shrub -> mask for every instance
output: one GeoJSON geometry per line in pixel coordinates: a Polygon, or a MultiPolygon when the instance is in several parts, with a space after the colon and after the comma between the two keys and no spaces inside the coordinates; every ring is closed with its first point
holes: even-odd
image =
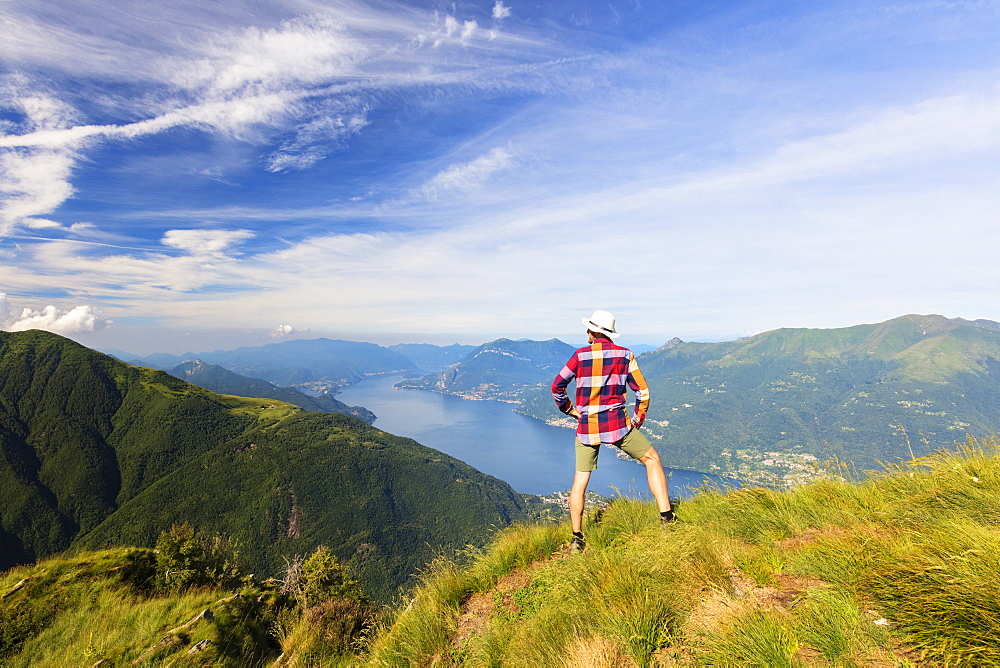
{"type": "Polygon", "coordinates": [[[156,545],[156,582],[158,586],[172,590],[201,586],[214,586],[229,587],[240,583],[240,569],[235,548],[231,540],[218,534],[197,534],[193,528],[185,524],[172,526],[170,530],[161,532],[156,545]]]}
{"type": "Polygon", "coordinates": [[[302,567],[305,599],[309,607],[328,600],[347,598],[360,600],[364,598],[361,585],[358,581],[348,578],[344,567],[326,545],[321,545],[304,561],[302,567]]]}

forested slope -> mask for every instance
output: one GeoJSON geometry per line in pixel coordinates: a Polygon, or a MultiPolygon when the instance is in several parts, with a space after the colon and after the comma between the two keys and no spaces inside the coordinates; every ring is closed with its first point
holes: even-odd
{"type": "Polygon", "coordinates": [[[154,370],[130,366],[53,334],[33,331],[0,335],[0,568],[31,561],[75,545],[151,545],[159,531],[183,521],[235,537],[249,566],[261,574],[281,567],[284,556],[307,552],[322,542],[371,576],[375,595],[386,596],[420,566],[434,549],[484,542],[492,529],[528,515],[538,501],[515,493],[509,486],[439,452],[380,431],[346,415],[308,413],[282,402],[219,395],[154,370]]]}

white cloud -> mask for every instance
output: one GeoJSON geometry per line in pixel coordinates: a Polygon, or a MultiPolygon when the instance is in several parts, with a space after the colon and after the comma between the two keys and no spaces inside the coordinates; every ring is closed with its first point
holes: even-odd
{"type": "Polygon", "coordinates": [[[91,332],[109,326],[112,322],[98,315],[91,306],[83,305],[77,306],[67,311],[62,311],[53,305],[48,305],[40,310],[25,308],[17,315],[9,306],[6,294],[0,292],[0,325],[4,330],[12,332],[40,329],[63,335],[69,335],[82,332],[91,332]]]}
{"type": "MultiPolygon", "coordinates": [[[[31,148],[0,152],[0,235],[8,234],[20,223],[32,228],[59,227],[58,223],[36,217],[52,213],[73,194],[74,190],[70,183],[70,176],[76,157],[71,147],[31,148]]],[[[45,131],[66,128],[74,120],[74,113],[67,105],[50,96],[28,90],[29,84],[21,77],[9,77],[0,88],[0,92],[10,100],[8,104],[24,115],[23,127],[31,131],[45,131]]],[[[1,142],[7,137],[0,137],[1,142]]]]}
{"type": "Polygon", "coordinates": [[[299,171],[307,169],[324,158],[324,154],[316,151],[307,150],[300,152],[294,152],[280,151],[268,156],[266,163],[266,170],[272,172],[299,171]]]}
{"type": "Polygon", "coordinates": [[[126,254],[104,255],[103,246],[65,241],[51,241],[23,246],[20,251],[20,265],[15,267],[0,263],[0,284],[23,291],[42,290],[84,294],[95,299],[113,296],[114,301],[103,306],[113,312],[127,299],[144,312],[155,305],[159,309],[166,302],[183,293],[195,293],[206,288],[225,289],[245,289],[249,286],[260,286],[252,272],[243,272],[233,258],[222,253],[199,252],[194,239],[180,240],[186,252],[180,255],[132,250],[126,254]]]}
{"type": "Polygon", "coordinates": [[[456,42],[464,46],[467,45],[478,29],[478,23],[473,20],[460,21],[451,15],[446,15],[443,24],[443,30],[439,32],[437,37],[433,43],[433,47],[439,47],[447,43],[456,42]]]}
{"type": "Polygon", "coordinates": [[[264,89],[284,88],[291,85],[311,84],[351,75],[357,62],[368,54],[366,44],[348,35],[343,26],[330,19],[313,17],[287,21],[275,28],[250,27],[240,32],[222,33],[209,43],[200,47],[203,56],[194,60],[172,59],[163,63],[164,73],[177,85],[190,89],[206,89],[214,94],[231,92],[251,87],[260,87],[264,89]]]}
{"type": "Polygon", "coordinates": [[[316,146],[335,147],[348,137],[359,132],[369,124],[363,112],[344,117],[332,110],[329,112],[319,111],[319,117],[298,127],[293,139],[284,143],[279,150],[267,157],[267,170],[273,172],[306,169],[327,156],[326,152],[316,146]]]}
{"type": "Polygon", "coordinates": [[[255,236],[253,232],[246,230],[207,230],[177,229],[167,231],[161,241],[165,245],[185,251],[195,255],[220,255],[232,245],[255,236]]]}
{"type": "Polygon", "coordinates": [[[75,158],[69,153],[61,150],[33,150],[29,151],[7,152],[0,155],[0,234],[8,234],[13,227],[27,219],[53,212],[75,192],[69,181],[75,158]]]}
{"type": "Polygon", "coordinates": [[[475,33],[478,28],[477,22],[469,20],[463,23],[461,34],[461,40],[463,43],[467,43],[475,33]]]}
{"type": "Polygon", "coordinates": [[[420,189],[420,193],[427,198],[435,199],[444,194],[451,192],[463,192],[472,190],[481,186],[494,174],[510,167],[514,160],[514,154],[508,149],[501,147],[496,147],[485,154],[468,162],[451,166],[432,177],[420,189]]]}
{"type": "Polygon", "coordinates": [[[497,0],[492,9],[492,15],[494,19],[501,20],[507,18],[511,15],[511,8],[504,5],[503,0],[497,0]]]}
{"type": "Polygon", "coordinates": [[[68,127],[76,118],[76,113],[69,105],[48,95],[33,93],[23,95],[19,89],[23,90],[27,87],[27,83],[24,79],[18,78],[19,85],[7,87],[6,92],[16,99],[17,104],[25,115],[30,125],[35,128],[49,128],[68,127]]]}
{"type": "Polygon", "coordinates": [[[270,338],[282,338],[294,333],[307,333],[311,330],[308,328],[296,328],[288,324],[280,324],[274,328],[270,334],[270,338]]]}
{"type": "MultiPolygon", "coordinates": [[[[111,77],[118,81],[148,78],[153,53],[175,42],[174,22],[160,14],[162,10],[170,11],[172,3],[149,3],[141,8],[144,21],[134,21],[128,13],[102,11],[92,2],[59,3],[57,19],[34,11],[37,6],[32,3],[2,2],[0,20],[5,39],[0,40],[0,60],[19,65],[21,69],[40,65],[49,70],[70,72],[79,77],[111,77]]],[[[190,22],[193,7],[177,7],[177,12],[190,22]]]]}

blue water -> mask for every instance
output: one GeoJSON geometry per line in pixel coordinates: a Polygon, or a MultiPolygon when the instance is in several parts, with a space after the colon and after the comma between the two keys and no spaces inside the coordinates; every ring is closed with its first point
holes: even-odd
{"type": "MultiPolygon", "coordinates": [[[[493,401],[475,401],[429,391],[397,390],[392,387],[404,377],[397,375],[367,379],[340,392],[336,397],[350,406],[363,406],[378,415],[374,425],[384,431],[409,438],[461,460],[481,471],[505,481],[518,492],[543,495],[566,490],[571,486],[574,470],[574,433],[571,429],[555,427],[513,412],[511,404],[493,401]]],[[[626,461],[617,458],[613,449],[601,447],[598,468],[593,474],[588,489],[607,496],[621,495],[649,498],[644,466],[632,460],[626,461]]],[[[717,476],[688,470],[666,468],[672,497],[686,497],[702,485],[721,482],[717,476]]]]}

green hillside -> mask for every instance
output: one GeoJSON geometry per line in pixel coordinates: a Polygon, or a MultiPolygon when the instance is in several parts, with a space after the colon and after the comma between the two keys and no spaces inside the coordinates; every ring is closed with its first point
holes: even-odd
{"type": "Polygon", "coordinates": [[[0,568],[30,562],[73,546],[98,547],[127,544],[149,546],[162,529],[181,522],[226,533],[240,543],[246,565],[258,574],[275,573],[286,556],[305,553],[321,543],[368,575],[374,596],[387,597],[438,549],[484,542],[491,530],[527,516],[540,502],[513,492],[508,485],[412,440],[394,437],[345,415],[308,413],[292,405],[268,399],[247,399],[216,394],[159,371],[130,366],[53,334],[33,331],[0,334],[0,551],[0,568]]]}
{"type": "Polygon", "coordinates": [[[809,476],[815,462],[834,458],[862,469],[877,467],[877,462],[909,459],[964,439],[967,434],[986,435],[1000,430],[1000,325],[983,321],[949,320],[939,316],[905,316],[882,323],[838,329],[780,329],[738,341],[714,344],[682,343],[638,358],[654,398],[646,426],[666,461],[703,470],[737,471],[767,481],[809,476]]]}
{"type": "Polygon", "coordinates": [[[247,566],[255,573],[272,574],[282,569],[284,556],[306,553],[319,544],[329,545],[338,557],[349,562],[379,597],[386,598],[440,549],[484,541],[492,530],[526,517],[533,504],[501,481],[482,474],[462,462],[409,440],[390,435],[346,416],[297,412],[245,432],[200,455],[122,504],[106,521],[75,541],[74,545],[92,549],[109,545],[150,545],[163,528],[186,521],[200,528],[230,535],[242,546],[247,566]]]}
{"type": "Polygon", "coordinates": [[[201,546],[218,544],[176,529],[159,539],[159,550],[119,549],[53,559],[0,574],[0,664],[13,666],[60,665],[379,666],[580,666],[626,668],[661,666],[750,666],[786,668],[813,666],[988,666],[1000,664],[1000,511],[1000,441],[990,437],[877,474],[858,484],[828,479],[783,492],[759,488],[703,493],[678,505],[679,522],[661,527],[654,506],[623,498],[585,517],[586,550],[579,555],[567,552],[568,525],[526,524],[503,529],[486,548],[435,558],[409,596],[375,613],[337,562],[321,550],[282,575],[282,582],[263,582],[210,567],[213,576],[186,588],[170,587],[167,574],[197,564],[216,566],[227,558],[224,548],[209,555],[201,546]]]}
{"type": "Polygon", "coordinates": [[[591,513],[583,528],[589,543],[585,553],[571,556],[566,549],[567,527],[525,527],[508,529],[472,562],[439,561],[405,607],[401,606],[358,664],[373,666],[758,666],[764,668],[818,666],[983,666],[1000,664],[1000,526],[1000,443],[990,438],[873,477],[858,485],[837,481],[816,482],[791,491],[754,489],[702,494],[678,506],[680,522],[663,528],[653,506],[621,498],[603,512],[591,513]]]}
{"type": "Polygon", "coordinates": [[[311,396],[291,387],[279,387],[261,379],[251,378],[237,374],[220,366],[206,363],[200,360],[194,360],[179,365],[166,371],[179,379],[218,393],[247,397],[264,398],[271,398],[290,403],[312,412],[332,412],[352,415],[370,424],[377,418],[372,412],[362,407],[350,407],[327,393],[311,396]]]}
{"type": "Polygon", "coordinates": [[[261,581],[232,569],[233,552],[221,537],[194,533],[186,525],[161,534],[156,548],[121,548],[57,557],[0,574],[0,664],[7,666],[244,666],[289,665],[282,660],[295,656],[296,665],[316,665],[321,658],[328,665],[345,655],[373,622],[377,610],[328,550],[321,547],[304,559],[294,561],[277,580],[261,581]],[[177,581],[178,572],[190,576],[182,586],[177,581]]]}

